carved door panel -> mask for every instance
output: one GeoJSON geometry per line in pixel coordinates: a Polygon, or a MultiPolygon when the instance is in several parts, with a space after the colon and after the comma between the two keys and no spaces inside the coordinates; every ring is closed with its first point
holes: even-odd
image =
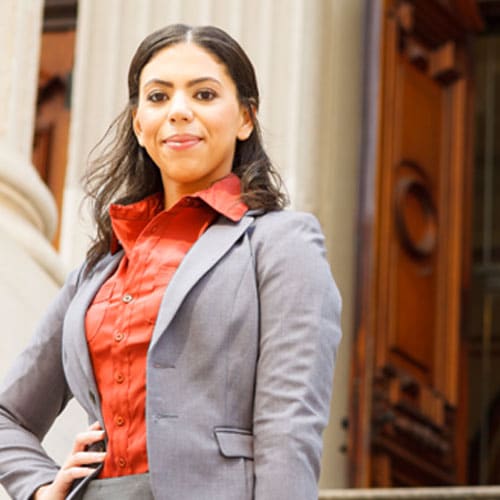
{"type": "Polygon", "coordinates": [[[468,111],[470,74],[465,41],[472,22],[479,24],[474,2],[427,0],[387,0],[382,2],[377,157],[374,163],[373,212],[362,222],[371,224],[372,236],[364,250],[371,261],[370,275],[360,281],[364,289],[357,331],[353,394],[353,423],[351,449],[351,482],[357,486],[402,486],[452,484],[460,481],[459,466],[465,452],[458,435],[458,421],[460,334],[460,298],[463,274],[462,253],[468,192],[468,111]]]}

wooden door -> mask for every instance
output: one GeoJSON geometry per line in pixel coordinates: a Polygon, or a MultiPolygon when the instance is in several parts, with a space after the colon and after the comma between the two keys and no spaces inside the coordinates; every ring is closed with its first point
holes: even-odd
{"type": "Polygon", "coordinates": [[[362,236],[359,271],[359,295],[353,371],[350,456],[351,482],[353,486],[403,486],[460,484],[465,461],[465,439],[460,435],[464,414],[458,411],[463,386],[460,382],[460,343],[461,293],[464,276],[463,257],[464,239],[467,235],[470,181],[470,94],[471,72],[468,59],[467,35],[482,24],[473,0],[384,0],[379,3],[380,33],[378,104],[375,156],[364,163],[360,228],[362,236]]]}

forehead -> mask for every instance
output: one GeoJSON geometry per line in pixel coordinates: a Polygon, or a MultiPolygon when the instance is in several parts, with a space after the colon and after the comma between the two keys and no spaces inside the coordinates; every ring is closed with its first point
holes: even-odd
{"type": "Polygon", "coordinates": [[[169,80],[176,79],[191,79],[201,77],[213,77],[225,82],[232,81],[228,74],[226,66],[222,63],[210,52],[197,44],[190,42],[183,42],[159,50],[142,69],[140,77],[141,85],[151,79],[160,78],[169,80]]]}

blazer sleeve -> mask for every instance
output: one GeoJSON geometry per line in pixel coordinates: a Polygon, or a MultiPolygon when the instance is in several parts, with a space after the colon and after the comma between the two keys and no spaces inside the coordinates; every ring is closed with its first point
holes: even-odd
{"type": "Polygon", "coordinates": [[[263,216],[256,226],[253,234],[260,305],[260,349],[258,358],[254,412],[254,446],[255,500],[316,500],[318,496],[318,484],[322,446],[322,433],[328,421],[336,351],[341,338],[340,323],[341,299],[325,256],[324,239],[318,222],[313,215],[293,212],[277,212],[263,216]]]}
{"type": "Polygon", "coordinates": [[[53,422],[63,409],[71,397],[64,375],[62,360],[62,328],[65,312],[76,289],[78,270],[69,275],[63,288],[59,291],[42,320],[39,324],[29,345],[17,358],[8,373],[0,388],[0,482],[14,499],[28,499],[39,486],[52,482],[58,470],[58,466],[47,455],[40,443],[53,422]]]}

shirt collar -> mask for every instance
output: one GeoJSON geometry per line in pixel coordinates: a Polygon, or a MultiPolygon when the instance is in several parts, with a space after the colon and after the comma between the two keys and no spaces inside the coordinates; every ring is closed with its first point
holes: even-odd
{"type": "MultiPolygon", "coordinates": [[[[240,179],[232,173],[227,176],[215,182],[208,188],[182,198],[170,211],[174,211],[191,204],[191,200],[199,199],[214,210],[234,222],[238,222],[248,210],[247,206],[241,199],[241,186],[240,179]]],[[[123,227],[123,221],[129,226],[133,233],[137,234],[140,228],[144,228],[151,219],[163,210],[163,204],[162,193],[156,193],[137,202],[126,205],[114,204],[110,205],[109,210],[112,226],[112,234],[110,250],[113,255],[122,247],[116,232],[119,226],[123,227]]]]}
{"type": "Polygon", "coordinates": [[[198,198],[202,200],[217,212],[226,217],[234,222],[238,222],[248,210],[247,205],[241,201],[241,186],[240,179],[232,173],[227,176],[215,182],[208,188],[191,195],[192,198],[198,198]]]}

